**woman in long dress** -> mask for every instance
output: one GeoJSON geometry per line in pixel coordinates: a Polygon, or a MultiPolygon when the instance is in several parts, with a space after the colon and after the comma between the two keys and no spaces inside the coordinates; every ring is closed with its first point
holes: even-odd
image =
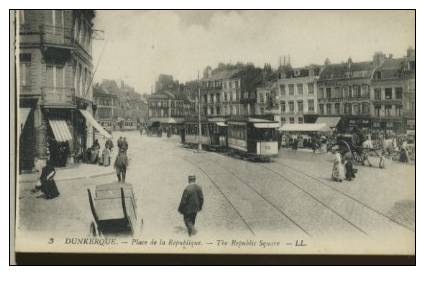
{"type": "Polygon", "coordinates": [[[102,158],[103,166],[109,166],[110,164],[110,150],[109,148],[105,146],[105,147],[102,153],[102,158]]]}
{"type": "Polygon", "coordinates": [[[49,160],[48,160],[46,164],[47,165],[42,168],[42,170],[40,178],[41,186],[41,192],[45,195],[46,199],[52,199],[58,196],[59,196],[59,192],[57,188],[56,184],[54,180],[54,177],[56,173],[54,168],[51,164],[49,160]]]}
{"type": "Polygon", "coordinates": [[[332,173],[332,179],[339,182],[342,182],[345,176],[345,171],[344,166],[342,162],[341,154],[337,152],[335,155],[335,156],[332,173]]]}

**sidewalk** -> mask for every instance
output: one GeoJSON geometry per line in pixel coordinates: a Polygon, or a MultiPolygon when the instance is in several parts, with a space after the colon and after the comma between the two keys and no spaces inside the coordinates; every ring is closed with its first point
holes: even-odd
{"type": "MultiPolygon", "coordinates": [[[[71,167],[57,168],[56,169],[55,181],[63,181],[84,178],[90,178],[109,175],[116,173],[112,165],[106,167],[93,164],[88,164],[80,163],[82,164],[77,164],[71,167]]],[[[30,182],[36,182],[40,175],[39,171],[34,173],[26,174],[19,174],[19,183],[30,182]]]]}

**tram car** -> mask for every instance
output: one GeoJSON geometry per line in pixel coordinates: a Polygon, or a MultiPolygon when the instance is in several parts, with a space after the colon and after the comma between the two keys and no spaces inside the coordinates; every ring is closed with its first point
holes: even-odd
{"type": "Polygon", "coordinates": [[[224,119],[216,119],[205,119],[201,120],[201,131],[200,142],[198,140],[198,136],[199,122],[195,120],[185,122],[184,127],[182,133],[182,143],[189,146],[193,146],[198,145],[199,142],[201,143],[202,147],[208,150],[225,150],[227,143],[227,126],[224,119]]]}
{"type": "Polygon", "coordinates": [[[244,157],[255,160],[266,161],[270,161],[272,157],[278,156],[278,137],[277,128],[281,125],[277,122],[268,120],[253,118],[246,118],[248,119],[232,120],[227,121],[227,144],[229,152],[238,154],[244,157]]]}

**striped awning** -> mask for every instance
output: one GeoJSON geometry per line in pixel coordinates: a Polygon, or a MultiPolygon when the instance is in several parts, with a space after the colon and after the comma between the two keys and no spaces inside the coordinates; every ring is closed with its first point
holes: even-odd
{"type": "Polygon", "coordinates": [[[55,138],[57,142],[66,142],[72,140],[72,136],[67,124],[66,121],[62,120],[57,120],[49,119],[49,124],[53,132],[55,138]]]}
{"type": "Polygon", "coordinates": [[[18,118],[19,126],[17,129],[18,129],[18,138],[20,135],[22,130],[24,129],[26,121],[28,117],[30,112],[31,112],[31,108],[19,108],[18,118]]]}
{"type": "Polygon", "coordinates": [[[112,138],[112,135],[107,132],[93,117],[87,110],[82,110],[80,109],[81,114],[83,115],[90,125],[96,129],[101,135],[107,138],[112,138]]]}

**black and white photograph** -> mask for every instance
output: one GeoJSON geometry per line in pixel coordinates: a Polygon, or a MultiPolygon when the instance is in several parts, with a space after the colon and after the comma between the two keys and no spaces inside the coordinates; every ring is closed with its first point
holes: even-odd
{"type": "Polygon", "coordinates": [[[16,105],[10,119],[16,118],[14,169],[16,173],[14,244],[17,252],[217,254],[292,254],[415,255],[416,51],[415,10],[15,10],[11,22],[14,32],[15,91],[11,99],[16,105]]]}

